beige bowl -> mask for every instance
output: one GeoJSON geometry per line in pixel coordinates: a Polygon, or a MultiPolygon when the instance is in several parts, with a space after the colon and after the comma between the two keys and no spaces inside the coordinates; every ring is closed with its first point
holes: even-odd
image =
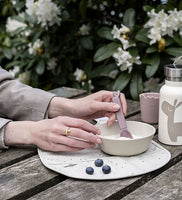
{"type": "Polygon", "coordinates": [[[101,130],[101,134],[100,137],[102,140],[102,144],[99,145],[102,151],[108,154],[114,155],[125,156],[130,156],[134,155],[139,154],[147,150],[155,133],[155,128],[151,125],[142,122],[132,121],[126,121],[128,129],[133,136],[133,139],[125,138],[124,137],[120,137],[120,130],[117,122],[116,122],[109,127],[108,127],[106,123],[96,124],[97,127],[101,130]]]}

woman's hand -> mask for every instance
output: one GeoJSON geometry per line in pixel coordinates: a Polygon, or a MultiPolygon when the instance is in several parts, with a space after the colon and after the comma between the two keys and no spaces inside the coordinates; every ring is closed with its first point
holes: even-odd
{"type": "Polygon", "coordinates": [[[14,122],[10,122],[6,125],[5,132],[5,144],[9,146],[9,145],[28,144],[28,145],[32,144],[37,146],[42,149],[46,150],[55,151],[75,151],[87,148],[94,148],[96,144],[100,144],[101,140],[98,135],[100,132],[98,128],[86,121],[81,119],[77,119],[69,117],[57,117],[52,119],[47,119],[36,122],[24,121],[14,122]],[[66,130],[69,128],[70,131],[66,137],[66,130]]]}
{"type": "MultiPolygon", "coordinates": [[[[117,105],[119,104],[112,103],[113,93],[114,92],[106,91],[99,91],[99,92],[89,95],[83,98],[77,99],[66,99],[58,97],[54,97],[51,101],[48,109],[49,117],[53,117],[61,115],[66,115],[68,116],[80,118],[88,120],[106,116],[109,118],[107,122],[109,126],[111,124],[115,121],[116,117],[115,112],[119,110],[121,108],[117,105]]],[[[121,93],[120,96],[121,101],[124,114],[126,115],[127,105],[125,97],[123,93],[121,93]]]]}

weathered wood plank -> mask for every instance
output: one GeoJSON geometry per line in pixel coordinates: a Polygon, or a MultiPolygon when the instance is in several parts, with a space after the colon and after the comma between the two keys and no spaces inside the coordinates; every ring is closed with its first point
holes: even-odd
{"type": "Polygon", "coordinates": [[[124,200],[142,199],[149,200],[157,199],[168,200],[178,200],[182,199],[182,161],[181,161],[178,163],[150,181],[135,191],[123,198],[121,199],[124,200]]]}
{"type": "Polygon", "coordinates": [[[52,90],[50,90],[48,91],[57,95],[57,96],[69,98],[77,97],[88,93],[87,92],[86,90],[82,90],[74,88],[64,87],[59,87],[61,88],[56,88],[52,90]]]}
{"type": "Polygon", "coordinates": [[[140,112],[140,106],[139,101],[128,100],[127,98],[127,116],[129,116],[138,112],[140,112]]]}
{"type": "Polygon", "coordinates": [[[19,147],[11,147],[7,150],[2,150],[4,151],[0,152],[0,169],[4,168],[5,167],[15,163],[19,161],[32,156],[37,154],[37,149],[32,147],[33,148],[27,147],[23,148],[21,147],[17,148],[19,147]]]}
{"type": "Polygon", "coordinates": [[[0,200],[3,200],[8,199],[14,197],[23,192],[35,187],[35,186],[45,182],[57,176],[57,174],[49,170],[42,165],[40,160],[37,156],[33,156],[33,157],[17,163],[1,170],[0,177],[0,200]]]}

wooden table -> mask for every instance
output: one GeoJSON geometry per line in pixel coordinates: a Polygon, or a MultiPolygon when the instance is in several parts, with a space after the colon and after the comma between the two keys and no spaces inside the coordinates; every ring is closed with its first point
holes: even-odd
{"type": "MultiPolygon", "coordinates": [[[[171,161],[163,167],[153,172],[140,176],[116,180],[102,181],[97,181],[79,180],[70,178],[52,171],[43,166],[37,154],[37,149],[32,147],[26,148],[20,147],[22,148],[13,147],[0,153],[0,200],[4,200],[8,199],[19,200],[27,199],[34,200],[73,200],[77,199],[82,200],[96,200],[111,199],[115,200],[120,199],[128,200],[132,199],[137,200],[143,199],[144,200],[182,200],[182,146],[169,146],[161,144],[164,147],[171,153],[171,161]]],[[[128,112],[127,119],[141,121],[139,103],[128,99],[128,112]]],[[[85,91],[68,88],[62,88],[51,91],[63,96],[70,97],[78,97],[85,95],[85,91]]],[[[158,142],[156,133],[154,140],[158,142]]]]}

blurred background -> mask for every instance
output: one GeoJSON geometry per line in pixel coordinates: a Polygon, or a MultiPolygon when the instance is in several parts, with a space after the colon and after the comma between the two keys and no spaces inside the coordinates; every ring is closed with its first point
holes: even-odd
{"type": "Polygon", "coordinates": [[[127,98],[138,100],[138,95],[145,91],[149,91],[158,92],[164,81],[164,65],[173,63],[175,58],[182,55],[182,1],[178,0],[110,0],[107,1],[99,0],[35,0],[0,0],[0,65],[11,73],[15,78],[28,85],[46,90],[52,89],[63,86],[78,88],[94,92],[102,89],[113,90],[119,90],[124,92],[127,98]]]}

